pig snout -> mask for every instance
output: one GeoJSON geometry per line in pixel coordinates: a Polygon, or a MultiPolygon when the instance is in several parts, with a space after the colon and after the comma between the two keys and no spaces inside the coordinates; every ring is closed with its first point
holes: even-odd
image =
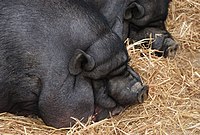
{"type": "Polygon", "coordinates": [[[95,108],[93,118],[94,121],[98,121],[110,116],[111,115],[113,116],[118,114],[124,110],[124,107],[131,105],[136,105],[142,103],[147,99],[149,87],[145,85],[144,86],[140,77],[133,69],[128,66],[126,71],[125,71],[117,76],[112,77],[107,80],[94,80],[93,83],[94,92],[95,104],[95,108]]]}
{"type": "Polygon", "coordinates": [[[142,81],[139,75],[129,67],[128,66],[128,70],[130,74],[131,74],[133,78],[137,78],[135,79],[139,82],[137,82],[133,85],[131,86],[131,90],[133,93],[137,93],[137,99],[138,103],[142,103],[148,98],[148,94],[149,88],[147,85],[143,85],[142,82],[142,81]]]}
{"type": "Polygon", "coordinates": [[[162,35],[159,37],[155,38],[155,42],[152,44],[152,48],[155,49],[162,51],[162,53],[157,53],[156,52],[157,56],[162,56],[163,54],[163,57],[174,58],[178,49],[178,45],[179,46],[177,42],[173,39],[170,37],[166,37],[168,38],[164,37],[169,35],[162,35]]]}
{"type": "Polygon", "coordinates": [[[122,106],[133,105],[137,104],[142,103],[147,99],[148,95],[148,86],[147,86],[143,84],[141,79],[137,73],[132,69],[129,67],[128,66],[127,72],[123,73],[125,74],[117,77],[115,77],[109,80],[109,94],[117,103],[118,104],[122,106]]]}
{"type": "Polygon", "coordinates": [[[164,42],[165,47],[166,45],[166,50],[164,52],[164,57],[174,58],[178,49],[178,45],[179,46],[177,42],[171,38],[166,38],[164,42]]]}
{"type": "Polygon", "coordinates": [[[138,103],[143,103],[148,97],[148,93],[149,89],[148,86],[144,85],[146,86],[142,86],[141,83],[138,82],[136,83],[131,87],[131,91],[134,93],[137,93],[137,99],[138,103]]]}

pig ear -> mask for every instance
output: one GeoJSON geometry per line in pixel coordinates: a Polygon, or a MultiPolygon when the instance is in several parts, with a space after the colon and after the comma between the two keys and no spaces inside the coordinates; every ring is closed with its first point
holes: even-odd
{"type": "Polygon", "coordinates": [[[133,18],[138,19],[142,18],[144,16],[145,12],[144,7],[135,2],[134,2],[130,4],[127,8],[125,12],[124,17],[125,20],[129,20],[133,18]]]}
{"type": "Polygon", "coordinates": [[[83,51],[79,49],[77,49],[74,54],[74,55],[71,59],[69,63],[69,72],[73,75],[77,75],[83,71],[91,71],[95,66],[95,62],[93,58],[89,55],[87,54],[83,51]]]}

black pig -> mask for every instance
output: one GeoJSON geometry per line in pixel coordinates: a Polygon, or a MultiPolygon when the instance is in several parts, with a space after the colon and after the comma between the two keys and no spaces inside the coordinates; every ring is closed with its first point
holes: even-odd
{"type": "Polygon", "coordinates": [[[74,123],[72,117],[86,121],[89,116],[95,115],[97,120],[108,117],[108,113],[103,113],[110,111],[113,113],[117,112],[118,108],[133,104],[137,104],[142,102],[146,99],[148,92],[148,88],[144,86],[136,73],[127,65],[128,61],[128,57],[127,52],[119,36],[110,29],[109,25],[102,15],[94,8],[82,0],[2,0],[0,3],[0,92],[0,112],[9,112],[21,115],[39,115],[47,125],[53,126],[58,128],[63,127],[67,127],[74,123]]]}
{"type": "Polygon", "coordinates": [[[154,39],[154,41],[152,44],[152,49],[155,49],[163,52],[159,53],[157,53],[158,56],[171,57],[173,58],[175,56],[178,46],[177,42],[174,40],[170,33],[166,30],[165,23],[168,13],[168,9],[170,1],[171,0],[136,0],[136,1],[129,4],[126,10],[124,16],[126,29],[124,32],[126,36],[127,33],[127,37],[131,38],[136,41],[146,38],[149,38],[151,35],[154,39]]]}
{"type": "Polygon", "coordinates": [[[88,3],[92,4],[92,6],[96,8],[102,14],[103,14],[113,31],[123,40],[127,39],[125,38],[130,38],[136,41],[146,38],[148,38],[151,33],[153,38],[155,38],[155,42],[153,42],[152,49],[157,49],[155,50],[163,51],[163,53],[158,53],[159,56],[163,55],[165,57],[174,57],[176,53],[178,46],[177,42],[176,42],[167,30],[166,30],[164,22],[165,22],[168,14],[168,9],[170,0],[83,0],[88,3]],[[156,37],[158,34],[162,36],[158,38],[156,38],[156,37]]]}

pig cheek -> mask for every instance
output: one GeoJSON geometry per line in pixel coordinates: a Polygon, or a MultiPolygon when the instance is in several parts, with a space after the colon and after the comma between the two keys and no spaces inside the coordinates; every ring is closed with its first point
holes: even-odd
{"type": "Polygon", "coordinates": [[[114,80],[110,81],[108,86],[109,90],[109,95],[119,104],[123,106],[129,105],[132,101],[133,102],[134,99],[137,99],[137,94],[134,94],[129,87],[127,87],[125,83],[122,81],[121,81],[114,80]]]}

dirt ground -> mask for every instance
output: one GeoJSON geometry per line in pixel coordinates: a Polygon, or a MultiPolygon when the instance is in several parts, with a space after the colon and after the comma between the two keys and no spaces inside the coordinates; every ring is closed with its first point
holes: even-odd
{"type": "Polygon", "coordinates": [[[149,97],[147,101],[141,105],[128,107],[124,112],[117,116],[95,123],[88,121],[88,123],[84,124],[78,121],[73,127],[66,129],[56,129],[51,127],[45,126],[40,119],[27,118],[6,113],[0,114],[0,135],[4,134],[8,135],[13,134],[23,134],[27,135],[32,134],[38,135],[63,134],[75,134],[86,135],[90,134],[94,135],[98,134],[135,135],[163,135],[200,135],[200,0],[172,0],[168,19],[166,23],[168,29],[179,43],[180,44],[178,52],[174,59],[168,59],[156,57],[148,54],[151,50],[134,49],[130,47],[129,53],[132,59],[130,64],[142,77],[145,83],[150,86],[149,97]],[[144,52],[144,57],[139,56],[144,52]]]}

